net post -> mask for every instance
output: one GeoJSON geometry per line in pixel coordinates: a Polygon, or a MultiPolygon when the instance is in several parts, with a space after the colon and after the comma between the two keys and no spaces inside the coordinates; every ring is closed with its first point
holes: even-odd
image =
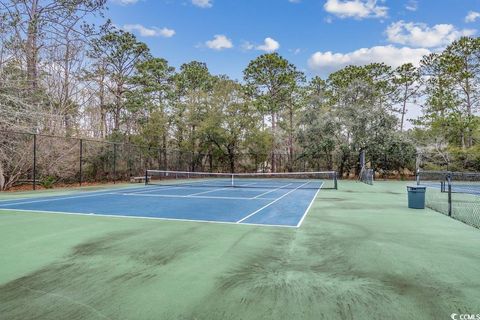
{"type": "Polygon", "coordinates": [[[338,190],[338,180],[337,173],[338,172],[334,171],[334,189],[337,190],[338,190]]]}
{"type": "Polygon", "coordinates": [[[33,134],[33,173],[32,171],[33,179],[33,186],[32,184],[33,190],[36,190],[36,167],[37,157],[36,153],[37,149],[37,135],[35,134],[33,134]]]}
{"type": "Polygon", "coordinates": [[[149,185],[148,184],[148,170],[145,170],[145,186],[149,185]]]}

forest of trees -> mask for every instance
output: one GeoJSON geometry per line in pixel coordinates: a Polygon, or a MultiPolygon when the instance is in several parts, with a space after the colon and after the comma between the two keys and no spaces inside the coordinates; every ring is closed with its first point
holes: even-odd
{"type": "MultiPolygon", "coordinates": [[[[186,62],[177,69],[160,57],[154,57],[147,46],[130,33],[115,28],[104,17],[106,0],[24,1],[0,0],[0,190],[8,188],[29,171],[25,141],[15,141],[7,131],[25,132],[66,137],[78,137],[133,144],[141,147],[139,152],[153,152],[159,162],[148,164],[155,167],[180,169],[170,163],[172,152],[189,154],[187,170],[269,171],[336,170],[343,176],[359,174],[359,153],[365,150],[369,166],[379,174],[398,176],[412,174],[416,168],[480,171],[480,135],[478,110],[480,97],[480,38],[463,37],[455,41],[443,50],[424,57],[419,66],[407,63],[395,69],[381,62],[360,66],[348,66],[331,74],[325,79],[314,77],[309,79],[294,65],[277,53],[264,54],[249,62],[243,71],[243,79],[237,82],[224,75],[212,75],[205,63],[197,61],[186,62]],[[409,122],[406,108],[420,108],[422,116],[409,122]],[[92,25],[90,21],[104,21],[101,25],[92,25]]],[[[57,144],[46,144],[43,148],[56,148],[57,144]]],[[[48,175],[60,175],[54,169],[48,175]]]]}

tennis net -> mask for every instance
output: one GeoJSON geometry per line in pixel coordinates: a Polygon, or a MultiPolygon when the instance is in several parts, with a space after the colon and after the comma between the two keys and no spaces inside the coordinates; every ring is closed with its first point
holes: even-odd
{"type": "Polygon", "coordinates": [[[364,166],[361,170],[359,180],[364,183],[366,184],[373,185],[374,177],[374,171],[373,169],[369,169],[365,167],[364,166]]]}
{"type": "Polygon", "coordinates": [[[310,172],[276,173],[216,173],[194,172],[178,171],[146,170],[145,177],[146,184],[153,185],[176,185],[202,187],[228,187],[251,188],[271,188],[294,189],[337,189],[337,173],[334,171],[310,172]]]}

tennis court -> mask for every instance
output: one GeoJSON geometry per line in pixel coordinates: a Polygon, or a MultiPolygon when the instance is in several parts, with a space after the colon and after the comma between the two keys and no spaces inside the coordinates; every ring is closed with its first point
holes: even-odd
{"type": "Polygon", "coordinates": [[[318,193],[323,187],[328,188],[335,187],[334,173],[328,172],[280,174],[215,174],[150,170],[147,174],[148,184],[144,186],[105,190],[98,192],[86,192],[65,196],[55,196],[38,199],[27,199],[5,200],[0,203],[0,210],[10,210],[67,214],[95,215],[140,218],[178,220],[218,223],[250,224],[266,226],[300,227],[310,207],[318,193]]]}
{"type": "MultiPolygon", "coordinates": [[[[2,242],[0,249],[0,313],[3,319],[164,319],[234,320],[249,319],[384,319],[386,311],[391,319],[448,319],[453,312],[476,313],[480,299],[479,258],[480,236],[477,229],[431,210],[419,211],[407,209],[405,189],[411,182],[377,182],[372,187],[353,181],[340,181],[339,190],[320,190],[301,228],[282,228],[232,224],[117,218],[93,215],[38,214],[34,212],[19,212],[6,206],[0,213],[0,231],[2,242]]],[[[157,184],[142,187],[109,189],[103,192],[40,191],[22,194],[31,201],[48,200],[47,195],[56,194],[57,199],[84,195],[89,197],[69,199],[80,205],[101,199],[122,199],[133,201],[129,206],[137,206],[150,197],[127,197],[120,194],[149,190],[155,195],[161,194],[157,184]]],[[[175,190],[172,181],[163,194],[185,194],[191,187],[175,190]]],[[[259,193],[261,188],[244,188],[230,189],[238,195],[246,192],[259,193]]],[[[198,192],[215,190],[197,187],[198,192]]],[[[298,195],[304,191],[299,189],[290,194],[298,195]]],[[[207,199],[217,206],[217,199],[207,199]]],[[[36,202],[37,210],[43,203],[36,202]]],[[[284,189],[284,194],[294,189],[284,189]]]]}

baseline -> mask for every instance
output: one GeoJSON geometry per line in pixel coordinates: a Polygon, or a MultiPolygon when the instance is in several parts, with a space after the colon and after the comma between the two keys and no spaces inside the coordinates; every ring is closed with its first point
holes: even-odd
{"type": "Polygon", "coordinates": [[[266,227],[293,228],[298,228],[293,225],[286,225],[264,224],[242,223],[221,221],[209,220],[204,220],[176,218],[149,217],[138,216],[118,215],[111,214],[111,215],[104,214],[71,212],[53,211],[32,210],[18,209],[6,209],[0,208],[0,211],[17,212],[37,213],[44,214],[61,214],[66,215],[89,216],[94,216],[110,218],[127,219],[142,219],[149,220],[174,221],[190,222],[207,223],[214,224],[235,225],[256,226],[261,227],[265,226],[266,227]]]}

